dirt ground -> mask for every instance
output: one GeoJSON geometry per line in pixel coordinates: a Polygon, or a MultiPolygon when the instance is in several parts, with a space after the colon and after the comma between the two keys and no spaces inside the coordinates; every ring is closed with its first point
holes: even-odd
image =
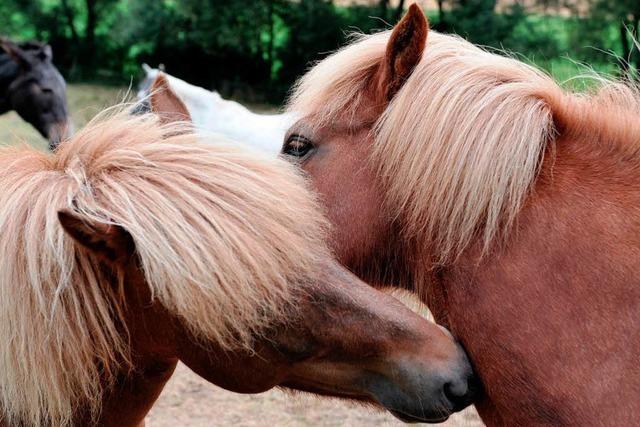
{"type": "MultiPolygon", "coordinates": [[[[208,427],[229,426],[252,427],[330,427],[334,426],[355,427],[399,426],[403,424],[387,413],[337,400],[322,399],[302,394],[290,394],[277,390],[257,395],[242,395],[232,393],[214,386],[201,379],[184,366],[180,365],[147,418],[147,427],[208,427]]],[[[69,85],[68,91],[69,105],[76,127],[81,127],[94,115],[102,109],[126,98],[126,89],[111,88],[94,85],[69,85]]],[[[13,112],[0,116],[0,144],[26,142],[46,150],[46,142],[13,112]]],[[[470,408],[441,425],[478,427],[483,425],[474,409],[470,408]]],[[[405,295],[396,295],[416,311],[426,315],[425,309],[416,301],[405,295]]]]}
{"type": "MultiPolygon", "coordinates": [[[[147,418],[145,427],[216,427],[220,426],[261,427],[354,427],[398,426],[405,425],[389,414],[366,407],[358,406],[343,401],[320,398],[301,394],[294,395],[279,390],[275,390],[257,395],[244,395],[232,393],[214,386],[201,379],[183,365],[179,365],[175,373],[147,418]]],[[[451,417],[443,426],[456,427],[479,427],[483,425],[474,409],[470,408],[451,417]]]]}

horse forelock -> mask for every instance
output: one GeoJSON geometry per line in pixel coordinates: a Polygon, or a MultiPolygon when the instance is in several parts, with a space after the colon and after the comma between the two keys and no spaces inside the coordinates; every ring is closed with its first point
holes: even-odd
{"type": "Polygon", "coordinates": [[[354,43],[346,46],[324,60],[315,65],[312,69],[296,82],[287,103],[287,110],[301,117],[313,116],[315,123],[319,126],[336,118],[357,114],[360,100],[369,88],[368,84],[370,75],[380,64],[390,32],[386,32],[371,36],[356,34],[352,36],[354,43]]]}
{"type": "MultiPolygon", "coordinates": [[[[419,237],[438,262],[445,264],[452,261],[473,242],[480,240],[486,253],[493,243],[506,237],[534,183],[545,154],[553,152],[553,145],[559,133],[568,133],[600,143],[615,141],[618,149],[640,151],[640,129],[636,118],[640,115],[640,98],[634,85],[596,77],[601,83],[596,94],[574,94],[566,92],[546,74],[516,59],[488,52],[458,37],[430,31],[422,59],[400,90],[386,107],[374,126],[375,142],[370,160],[385,185],[388,209],[400,219],[409,238],[419,237]]],[[[324,123],[338,121],[349,123],[361,113],[362,101],[372,89],[371,77],[383,59],[391,31],[362,37],[318,64],[297,83],[288,104],[288,109],[308,117],[311,127],[321,127],[324,123]]]]}
{"type": "Polygon", "coordinates": [[[133,236],[140,266],[154,299],[179,318],[195,337],[229,348],[251,348],[252,339],[273,321],[283,319],[295,297],[294,285],[311,282],[320,258],[326,256],[323,221],[304,184],[293,168],[281,160],[261,158],[231,147],[203,143],[179,125],[160,126],[152,115],[131,117],[121,114],[93,121],[50,156],[27,147],[0,149],[0,222],[3,232],[0,241],[0,297],[0,333],[5,343],[0,349],[0,409],[6,423],[25,425],[69,425],[80,406],[97,415],[104,386],[129,362],[128,345],[117,325],[124,323],[119,304],[122,296],[90,254],[76,245],[57,222],[58,209],[73,209],[90,220],[117,223],[133,236]]]}

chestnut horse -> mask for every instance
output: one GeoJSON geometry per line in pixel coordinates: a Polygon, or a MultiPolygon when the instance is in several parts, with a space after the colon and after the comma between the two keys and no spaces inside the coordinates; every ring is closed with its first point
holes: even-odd
{"type": "Polygon", "coordinates": [[[332,241],[338,258],[366,281],[409,288],[419,293],[441,323],[462,341],[487,391],[477,406],[488,425],[634,425],[640,418],[640,135],[640,98],[637,89],[619,82],[602,82],[600,89],[591,95],[566,92],[545,74],[514,59],[489,53],[460,38],[429,31],[423,12],[414,4],[393,31],[364,37],[316,65],[297,85],[289,106],[303,117],[289,132],[282,151],[303,167],[320,193],[335,227],[332,241]]]}
{"type": "Polygon", "coordinates": [[[152,114],[133,117],[122,114],[93,122],[49,155],[24,146],[0,148],[0,337],[0,426],[134,426],[140,424],[180,360],[206,380],[233,391],[253,394],[278,386],[377,404],[408,421],[439,421],[470,403],[473,391],[467,386],[473,372],[463,351],[446,331],[407,310],[395,300],[370,288],[337,264],[324,243],[325,223],[303,181],[285,161],[252,155],[234,147],[207,144],[191,133],[187,125],[171,121],[188,115],[165,110],[181,105],[158,94],[154,101],[164,125],[152,114]]]}

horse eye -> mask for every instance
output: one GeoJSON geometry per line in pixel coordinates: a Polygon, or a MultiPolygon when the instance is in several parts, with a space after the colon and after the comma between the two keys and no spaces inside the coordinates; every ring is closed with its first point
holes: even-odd
{"type": "Polygon", "coordinates": [[[314,147],[313,143],[307,138],[303,136],[296,134],[292,134],[287,140],[283,149],[283,154],[294,157],[301,158],[305,157],[314,147]]]}

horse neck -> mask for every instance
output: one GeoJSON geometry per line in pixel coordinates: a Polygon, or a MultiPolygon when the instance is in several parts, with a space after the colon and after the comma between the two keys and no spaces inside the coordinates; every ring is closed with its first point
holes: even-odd
{"type": "Polygon", "coordinates": [[[285,132],[294,123],[295,117],[292,113],[282,114],[257,114],[237,102],[222,98],[219,93],[210,91],[188,83],[173,76],[167,75],[171,86],[182,99],[190,113],[195,126],[205,131],[222,135],[232,140],[244,143],[252,149],[256,148],[260,151],[275,156],[279,151],[285,132]]]}
{"type": "Polygon", "coordinates": [[[637,268],[637,255],[640,251],[640,187],[638,181],[639,159],[596,140],[561,137],[547,152],[535,187],[517,218],[517,225],[504,245],[480,259],[481,247],[471,247],[457,262],[445,269],[431,292],[431,307],[439,318],[444,319],[468,351],[487,391],[487,400],[478,406],[485,422],[521,425],[548,423],[556,425],[606,423],[625,425],[639,415],[640,408],[633,397],[640,385],[640,376],[636,368],[640,342],[629,337],[638,335],[637,303],[640,299],[640,273],[637,268]],[[609,405],[594,404],[614,393],[618,398],[609,405]]]}
{"type": "Polygon", "coordinates": [[[12,60],[8,54],[4,53],[0,53],[0,114],[1,114],[12,109],[8,102],[8,91],[11,84],[19,74],[19,66],[12,60]]]}
{"type": "Polygon", "coordinates": [[[195,107],[201,108],[203,104],[205,104],[218,101],[217,100],[214,93],[203,88],[190,84],[185,81],[171,75],[167,75],[171,86],[186,104],[195,107]]]}
{"type": "Polygon", "coordinates": [[[640,122],[638,118],[640,114],[640,91],[619,83],[612,83],[601,88],[602,94],[593,97],[581,98],[572,96],[551,102],[557,127],[566,140],[574,141],[578,140],[586,143],[582,148],[592,152],[605,148],[604,152],[598,152],[598,164],[612,155],[637,158],[640,152],[640,122]],[[606,91],[613,92],[608,99],[606,91]]]}
{"type": "Polygon", "coordinates": [[[226,120],[228,115],[238,116],[241,120],[265,117],[275,117],[282,116],[278,114],[271,115],[254,113],[246,107],[236,101],[225,99],[217,92],[208,90],[201,87],[190,84],[182,80],[172,76],[168,76],[171,86],[177,93],[189,108],[190,107],[196,110],[209,110],[211,115],[218,114],[226,120]]]}
{"type": "Polygon", "coordinates": [[[294,120],[292,114],[261,114],[255,113],[236,101],[224,99],[219,93],[209,91],[205,89],[183,82],[175,87],[177,92],[184,101],[193,118],[195,125],[207,131],[217,133],[233,140],[247,144],[252,148],[256,148],[274,155],[279,150],[285,132],[294,120]]]}
{"type": "MultiPolygon", "coordinates": [[[[99,420],[95,425],[138,427],[152,407],[177,366],[177,351],[175,345],[176,323],[158,303],[151,303],[152,295],[142,276],[136,261],[132,260],[127,270],[132,271],[127,276],[127,285],[124,289],[126,304],[126,329],[129,336],[133,369],[124,370],[118,375],[115,386],[109,387],[104,396],[99,420]]],[[[89,422],[81,422],[77,425],[89,425],[89,422]]]]}

